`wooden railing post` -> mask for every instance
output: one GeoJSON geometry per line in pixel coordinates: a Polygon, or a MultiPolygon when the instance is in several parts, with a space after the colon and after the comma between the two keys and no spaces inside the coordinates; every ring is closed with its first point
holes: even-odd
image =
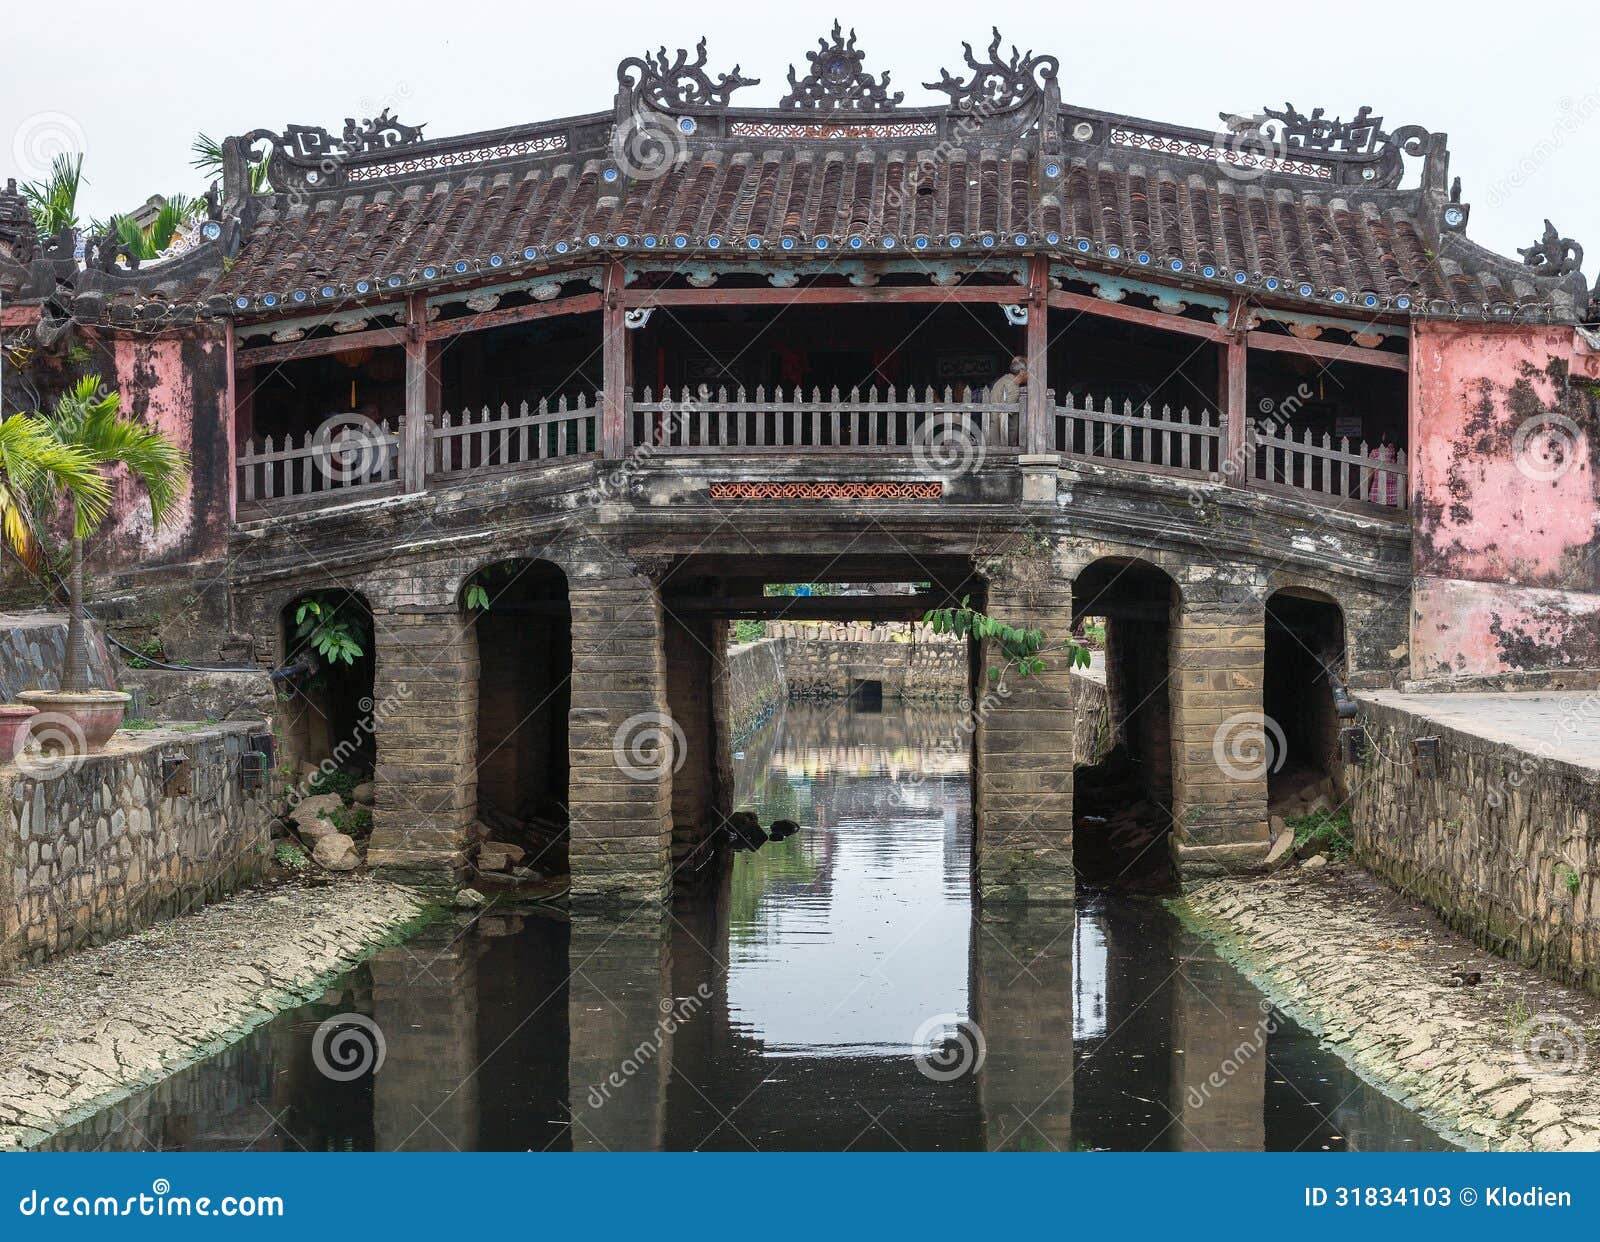
{"type": "Polygon", "coordinates": [[[424,295],[412,293],[407,300],[405,406],[401,437],[400,474],[406,493],[420,493],[426,489],[426,454],[429,425],[429,394],[439,390],[430,375],[429,344],[426,337],[426,309],[424,295]]]}
{"type": "Polygon", "coordinates": [[[626,390],[629,384],[629,344],[626,327],[624,297],[625,273],[621,262],[613,262],[606,267],[602,294],[603,370],[600,447],[603,460],[620,460],[624,454],[624,435],[626,411],[626,390]]]}
{"type": "Polygon", "coordinates": [[[1230,306],[1229,325],[1232,330],[1228,338],[1221,346],[1223,387],[1222,402],[1224,417],[1223,458],[1218,464],[1224,483],[1248,488],[1254,469],[1254,454],[1247,444],[1247,429],[1250,417],[1247,388],[1246,310],[1241,298],[1234,298],[1230,306]]]}
{"type": "Polygon", "coordinates": [[[1049,392],[1048,365],[1048,259],[1040,254],[1029,259],[1028,314],[1026,341],[1027,381],[1019,445],[1022,453],[1041,454],[1054,452],[1053,414],[1049,392]]]}

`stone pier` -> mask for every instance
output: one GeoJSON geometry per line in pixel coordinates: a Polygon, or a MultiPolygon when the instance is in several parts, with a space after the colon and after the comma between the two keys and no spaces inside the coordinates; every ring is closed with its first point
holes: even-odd
{"type": "Polygon", "coordinates": [[[642,574],[606,555],[574,565],[569,571],[572,644],[572,684],[569,737],[569,780],[571,895],[575,901],[662,902],[669,897],[674,767],[685,758],[682,741],[668,710],[663,614],[654,584],[642,574]]]}
{"type": "Polygon", "coordinates": [[[1260,587],[1244,575],[1236,582],[1209,565],[1187,571],[1180,582],[1180,598],[1172,607],[1169,631],[1169,672],[1172,760],[1173,854],[1182,875],[1190,876],[1251,869],[1263,860],[1268,849],[1267,776],[1275,754],[1263,714],[1264,607],[1260,587]]]}
{"type": "Polygon", "coordinates": [[[474,626],[453,603],[434,607],[413,605],[374,611],[376,659],[372,710],[377,719],[378,743],[373,833],[367,859],[369,866],[384,868],[391,878],[439,887],[454,884],[465,872],[470,827],[476,811],[479,660],[474,626]]]}

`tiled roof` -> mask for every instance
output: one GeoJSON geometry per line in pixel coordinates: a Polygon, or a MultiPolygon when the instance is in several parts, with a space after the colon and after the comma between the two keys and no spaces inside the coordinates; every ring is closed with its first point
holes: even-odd
{"type": "Polygon", "coordinates": [[[1349,124],[1283,110],[1209,134],[1061,105],[1052,57],[1000,56],[998,34],[986,61],[966,55],[974,78],[931,84],[952,98],[948,108],[901,108],[837,30],[777,109],[736,109],[727,96],[749,83],[736,70],[715,83],[683,53],[622,62],[615,111],[437,141],[387,116],[346,127],[342,138],[307,126],[229,140],[228,183],[211,245],[136,273],[93,272],[77,283],[76,315],[157,319],[178,311],[257,317],[388,297],[406,290],[498,280],[609,254],[774,262],[803,255],[908,255],[936,262],[987,254],[1049,253],[1086,268],[1135,271],[1144,279],[1245,292],[1260,300],[1391,314],[1580,319],[1587,295],[1581,274],[1496,256],[1465,240],[1467,208],[1446,192],[1448,157],[1442,137],[1409,126],[1387,134],[1365,109],[1349,124]],[[245,193],[244,160],[270,142],[272,195],[245,193]],[[1422,157],[1421,186],[1402,190],[1403,154],[1422,157]]]}

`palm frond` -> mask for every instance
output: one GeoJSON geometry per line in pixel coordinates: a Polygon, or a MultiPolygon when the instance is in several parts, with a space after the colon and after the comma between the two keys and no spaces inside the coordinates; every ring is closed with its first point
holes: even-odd
{"type": "Polygon", "coordinates": [[[92,527],[102,521],[110,503],[110,487],[98,466],[84,450],[61,441],[39,416],[16,414],[0,422],[0,536],[27,561],[36,554],[29,520],[39,504],[48,504],[63,492],[71,498],[75,509],[92,527]]]}
{"type": "Polygon", "coordinates": [[[78,226],[76,202],[82,179],[83,154],[64,154],[54,157],[49,175],[45,179],[27,183],[21,189],[33,215],[36,229],[41,235],[50,236],[64,228],[78,226]]]}

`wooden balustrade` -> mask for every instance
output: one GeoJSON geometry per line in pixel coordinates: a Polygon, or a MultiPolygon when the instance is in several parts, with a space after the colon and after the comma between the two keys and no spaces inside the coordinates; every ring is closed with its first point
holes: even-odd
{"type": "MultiPolygon", "coordinates": [[[[976,390],[965,400],[950,389],[834,390],[701,388],[623,396],[624,453],[733,454],[945,450],[953,437],[1001,454],[1020,448],[1024,398],[994,399],[988,390],[976,390]]],[[[1246,426],[1240,468],[1225,467],[1226,432],[1220,412],[1072,398],[1058,405],[1050,393],[1052,450],[1064,456],[1138,471],[1215,479],[1238,472],[1248,487],[1299,495],[1330,505],[1374,505],[1398,511],[1409,505],[1405,451],[1311,433],[1246,426]]],[[[344,414],[303,435],[249,442],[236,460],[239,503],[254,508],[311,498],[339,499],[399,490],[404,417],[396,427],[344,414]]],[[[439,479],[521,469],[600,454],[600,395],[461,411],[426,420],[424,474],[439,479]]]]}
{"type": "Polygon", "coordinates": [[[1250,485],[1300,495],[1311,493],[1325,503],[1357,502],[1402,510],[1409,507],[1406,455],[1403,449],[1370,445],[1364,440],[1353,446],[1347,436],[1336,441],[1327,432],[1318,437],[1308,429],[1298,435],[1292,428],[1270,431],[1252,424],[1245,439],[1250,471],[1250,485]]]}
{"type": "Polygon", "coordinates": [[[236,461],[239,503],[250,505],[331,494],[352,496],[395,488],[398,482],[398,458],[404,420],[392,431],[387,422],[374,423],[360,415],[336,416],[300,438],[287,433],[280,442],[273,436],[248,442],[236,461]]]}
{"type": "Polygon", "coordinates": [[[485,405],[475,418],[472,410],[464,410],[458,418],[447,411],[430,433],[429,475],[442,476],[526,466],[549,460],[577,457],[597,453],[599,397],[592,401],[580,394],[571,405],[563,395],[552,408],[547,398],[533,408],[524,400],[515,411],[504,402],[497,410],[485,405]]]}
{"type": "Polygon", "coordinates": [[[1205,476],[1220,473],[1224,430],[1219,412],[1209,409],[1172,411],[1168,405],[1156,410],[1148,403],[1138,407],[1125,400],[1118,413],[1111,398],[1104,398],[1098,410],[1092,396],[1080,402],[1069,395],[1065,403],[1055,406],[1054,450],[1069,456],[1133,467],[1147,471],[1205,476]]]}
{"type": "Polygon", "coordinates": [[[628,450],[644,447],[688,453],[794,451],[825,453],[868,449],[911,450],[960,436],[993,450],[1018,447],[1022,409],[1020,398],[993,400],[987,390],[975,390],[968,401],[950,388],[900,391],[895,387],[829,391],[813,388],[808,398],[802,388],[746,391],[702,386],[696,389],[683,388],[675,398],[668,389],[657,398],[648,387],[636,401],[630,393],[625,403],[625,439],[628,450]]]}

